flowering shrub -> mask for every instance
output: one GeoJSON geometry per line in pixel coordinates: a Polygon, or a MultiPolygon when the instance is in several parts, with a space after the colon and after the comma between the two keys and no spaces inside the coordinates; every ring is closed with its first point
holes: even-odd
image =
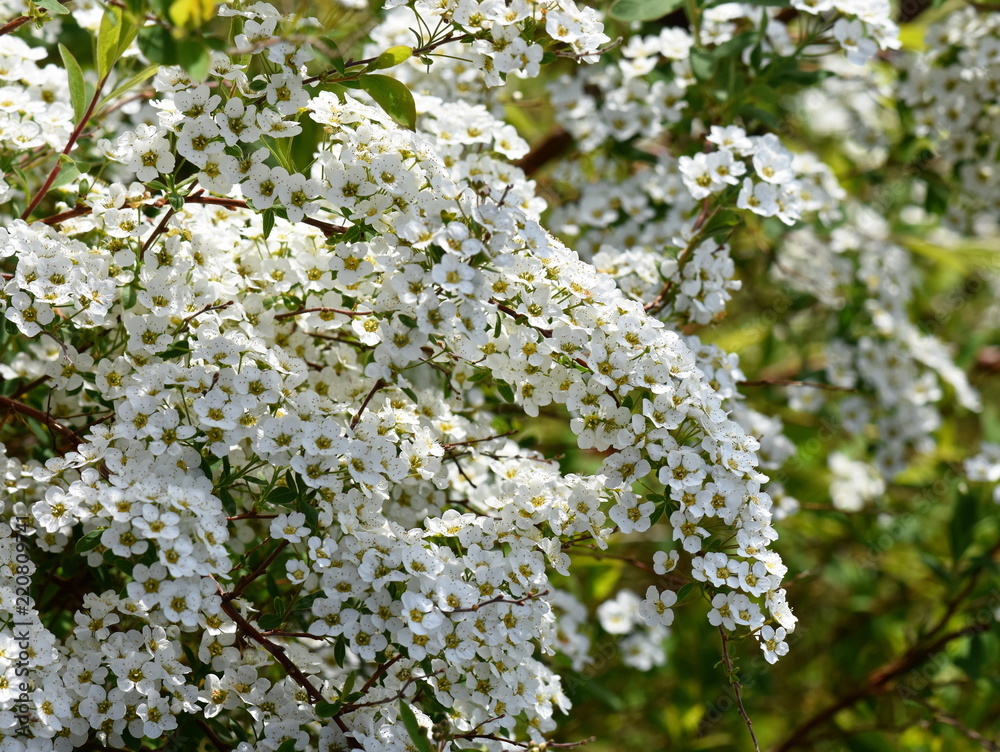
{"type": "MultiPolygon", "coordinates": [[[[816,505],[793,498],[808,490],[828,514],[863,514],[899,489],[934,480],[937,459],[956,465],[946,481],[956,600],[936,631],[960,613],[995,554],[975,538],[1000,474],[984,401],[939,325],[917,310],[928,269],[914,255],[993,258],[996,108],[979,81],[992,81],[997,29],[970,9],[945,18],[922,54],[904,50],[888,3],[709,4],[621,0],[607,13],[570,1],[344,3],[303,11],[257,2],[3,3],[11,18],[0,30],[0,111],[2,460],[0,749],[168,749],[182,741],[249,750],[498,750],[577,746],[558,726],[597,667],[592,643],[607,634],[631,671],[670,672],[665,645],[681,607],[685,632],[713,638],[755,748],[735,661],[794,659],[796,626],[777,532],[816,505]],[[852,165],[882,172],[906,163],[900,192],[869,199],[852,165]],[[896,111],[872,113],[862,99],[895,75],[902,92],[896,111]],[[802,462],[809,437],[792,424],[830,419],[837,432],[802,462]],[[974,237],[972,250],[942,251],[927,238],[945,228],[974,237]],[[959,457],[950,450],[956,420],[976,435],[959,457]],[[553,128],[547,138],[525,112],[544,104],[553,128]],[[830,159],[831,138],[852,166],[830,159]],[[619,588],[620,563],[634,571],[619,588]]],[[[958,265],[962,281],[980,280],[956,308],[980,311],[996,267],[958,265]]],[[[807,744],[821,711],[780,747],[807,744]]]]}

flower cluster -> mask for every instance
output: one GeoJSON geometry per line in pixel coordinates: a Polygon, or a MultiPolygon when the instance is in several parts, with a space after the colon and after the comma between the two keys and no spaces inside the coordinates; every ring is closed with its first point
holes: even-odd
{"type": "Polygon", "coordinates": [[[994,92],[1000,71],[1000,57],[997,53],[1000,24],[994,15],[980,13],[971,6],[953,14],[928,29],[929,52],[918,57],[911,56],[901,97],[912,109],[917,124],[917,133],[931,140],[944,171],[954,174],[965,195],[950,197],[948,220],[954,228],[984,234],[996,231],[996,219],[998,175],[996,145],[990,134],[995,125],[994,92]]]}
{"type": "MultiPolygon", "coordinates": [[[[600,12],[562,0],[541,5],[522,0],[389,0],[357,60],[341,56],[315,22],[259,2],[221,5],[232,39],[207,51],[204,76],[170,64],[141,69],[151,48],[124,42],[109,65],[107,35],[125,19],[158,34],[165,23],[119,7],[71,9],[76,26],[103,34],[96,66],[140,71],[87,77],[41,62],[56,53],[41,31],[34,40],[1,32],[0,200],[11,199],[0,234],[0,418],[0,515],[29,520],[36,559],[25,570],[46,579],[26,608],[17,601],[13,567],[0,569],[0,618],[30,631],[29,690],[0,686],[0,749],[134,748],[145,739],[181,740],[201,729],[241,752],[543,749],[571,702],[559,669],[585,670],[599,626],[635,670],[665,665],[667,639],[686,606],[726,641],[747,638],[771,664],[786,653],[794,627],[774,523],[800,508],[783,485],[796,450],[780,419],[744,397],[746,362],[708,332],[768,281],[796,300],[788,325],[825,338],[820,358],[804,347],[789,359],[815,366],[827,383],[786,381],[792,411],[820,411],[830,390],[858,392],[834,402],[842,427],[876,446],[874,465],[829,452],[833,509],[849,513],[883,494],[914,452],[932,449],[946,391],[972,411],[981,401],[945,343],[915,321],[917,271],[882,219],[847,197],[832,168],[779,133],[778,118],[753,106],[749,92],[821,83],[840,63],[797,69],[797,57],[843,48],[854,63],[897,45],[887,2],[795,2],[796,20],[776,8],[726,4],[696,9],[689,28],[640,29],[613,50],[600,12]],[[549,60],[592,62],[546,88],[569,158],[549,171],[503,110],[549,60]],[[644,578],[580,598],[577,559],[610,556],[635,564],[644,578]],[[576,465],[524,439],[534,422],[563,429],[588,461],[576,465]],[[608,549],[621,540],[643,542],[642,554],[621,557],[608,549]],[[4,428],[9,416],[51,440],[4,428]],[[33,166],[53,161],[35,193],[33,166]],[[745,269],[759,262],[760,277],[748,286],[745,269]],[[80,121],[80,95],[94,99],[80,121]]],[[[948,27],[949,51],[913,71],[909,104],[935,111],[974,99],[982,117],[989,98],[957,83],[973,65],[988,66],[992,27],[970,42],[948,27]]],[[[946,152],[946,169],[962,172],[992,151],[978,135],[969,152],[946,152]]],[[[994,444],[966,463],[970,480],[997,481],[994,444]]],[[[7,630],[0,637],[0,675],[6,677],[22,654],[7,630]]],[[[0,554],[14,562],[15,529],[0,522],[0,554]]],[[[858,92],[824,84],[831,100],[858,92]]],[[[934,137],[952,144],[958,129],[950,126],[934,137]]],[[[364,11],[350,0],[337,13],[364,11]]]]}
{"type": "MultiPolygon", "coordinates": [[[[51,223],[16,221],[0,236],[0,256],[17,261],[3,292],[2,314],[23,337],[37,339],[8,375],[47,381],[69,449],[41,466],[6,459],[19,514],[30,515],[47,552],[69,554],[71,545],[96,572],[110,566],[115,574],[75,605],[73,630],[63,632],[40,611],[31,610],[32,635],[53,647],[33,656],[35,736],[61,748],[81,745],[93,733],[112,747],[174,730],[187,714],[251,718],[259,750],[312,744],[387,749],[411,738],[398,706],[421,690],[434,700],[415,709],[418,722],[458,748],[522,730],[539,742],[553,729],[553,711],[569,707],[557,674],[540,657],[559,649],[579,664],[587,638],[573,636],[579,606],[549,585],[548,570],[568,574],[576,545],[606,546],[611,533],[648,530],[666,511],[665,529],[688,558],[718,536],[738,541],[732,566],[766,573],[753,584],[713,583],[718,594],[748,590],[755,631],[770,617],[789,631],[796,625],[780,584],[785,569],[768,547],[776,537],[753,439],[722,409],[728,364],[707,377],[688,344],[542,228],[533,184],[508,160],[527,151],[521,137],[478,105],[421,97],[418,131],[403,130],[384,111],[345,94],[307,92],[304,47],[270,44],[275,16],[259,4],[245,11],[241,48],[267,54],[276,71],[249,78],[236,61],[215,53],[209,72],[217,88],[166,67],[156,75],[158,124],[141,124],[100,148],[123,166],[121,181],[94,181],[83,203],[51,223]],[[580,447],[606,453],[599,475],[563,474],[555,463],[491,432],[483,395],[498,392],[529,415],[565,408],[580,447]],[[298,135],[301,109],[327,131],[308,175],[272,164],[259,142],[298,135]],[[294,588],[295,598],[255,611],[265,569],[294,588]],[[631,489],[639,480],[663,490],[639,495],[631,489]],[[350,692],[358,672],[368,677],[362,694],[350,692]],[[192,177],[177,181],[184,162],[192,177]]],[[[630,661],[641,668],[659,664],[676,594],[663,583],[622,604],[624,625],[647,624],[646,638],[628,637],[630,661]]],[[[676,550],[669,569],[681,572],[676,550]]],[[[688,269],[704,266],[696,252],[688,269]]]]}

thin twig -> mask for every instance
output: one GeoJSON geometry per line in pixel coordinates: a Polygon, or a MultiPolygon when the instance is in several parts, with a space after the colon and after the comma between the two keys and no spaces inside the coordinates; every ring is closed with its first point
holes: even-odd
{"type": "Polygon", "coordinates": [[[718,628],[722,641],[722,652],[724,664],[729,680],[732,685],[736,700],[739,712],[743,719],[751,738],[755,752],[761,752],[757,739],[753,730],[752,723],[745,709],[740,690],[742,685],[740,683],[737,675],[734,671],[728,649],[728,639],[725,631],[721,623],[718,628]]]}
{"type": "MultiPolygon", "coordinates": [[[[79,139],[86,124],[89,120],[100,98],[101,92],[110,74],[110,70],[96,85],[94,94],[88,107],[81,119],[72,132],[60,156],[67,156],[79,139]]],[[[26,221],[31,214],[48,192],[62,168],[62,160],[58,158],[45,181],[19,218],[26,221]]]]}
{"type": "Polygon", "coordinates": [[[278,320],[310,313],[335,313],[352,317],[356,317],[374,315],[375,311],[352,311],[344,309],[328,307],[314,307],[312,308],[300,308],[296,310],[275,315],[273,320],[278,320]]]}
{"type": "Polygon", "coordinates": [[[357,413],[352,419],[350,425],[351,430],[355,429],[362,415],[369,403],[376,393],[386,386],[388,385],[382,378],[378,379],[373,387],[364,400],[357,413]]]}
{"type": "Polygon", "coordinates": [[[527,601],[547,595],[549,591],[545,590],[537,593],[531,592],[527,595],[519,599],[508,599],[500,595],[466,608],[461,608],[453,609],[447,613],[477,612],[484,606],[495,603],[505,603],[515,605],[524,605],[527,601]]]}
{"type": "Polygon", "coordinates": [[[788,380],[768,380],[764,380],[742,381],[735,382],[738,386],[751,387],[782,386],[794,386],[809,387],[831,391],[858,392],[855,388],[839,386],[820,382],[788,380]]]}
{"type": "Polygon", "coordinates": [[[23,25],[31,21],[33,19],[29,16],[20,16],[7,23],[0,27],[0,36],[6,35],[15,31],[23,25]]]}
{"type": "Polygon", "coordinates": [[[285,538],[272,552],[253,572],[243,577],[233,591],[223,594],[223,600],[227,602],[239,597],[251,583],[261,576],[282,551],[289,545],[289,541],[285,538]]]}
{"type": "Polygon", "coordinates": [[[231,602],[232,594],[228,593],[216,582],[217,589],[221,599],[222,609],[233,621],[242,633],[265,648],[279,663],[290,677],[303,688],[314,703],[325,701],[324,696],[312,683],[308,677],[289,659],[283,647],[271,641],[253,626],[238,610],[231,602]]]}
{"type": "Polygon", "coordinates": [[[45,412],[9,398],[0,396],[0,406],[4,407],[9,411],[34,419],[44,424],[53,432],[72,442],[74,448],[80,444],[82,440],[80,436],[71,429],[61,424],[45,412]]]}

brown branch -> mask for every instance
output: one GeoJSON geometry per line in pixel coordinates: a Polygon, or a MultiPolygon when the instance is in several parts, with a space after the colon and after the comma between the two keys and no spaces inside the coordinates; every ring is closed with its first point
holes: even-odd
{"type": "Polygon", "coordinates": [[[217,305],[207,305],[198,311],[185,318],[182,325],[181,330],[185,329],[191,321],[202,314],[217,310],[223,310],[233,305],[236,301],[229,301],[225,303],[217,305]]]}
{"type": "Polygon", "coordinates": [[[515,163],[527,176],[531,176],[539,171],[544,165],[565,153],[572,145],[574,140],[571,134],[561,128],[556,128],[538,143],[523,157],[515,163]]]}
{"type": "Polygon", "coordinates": [[[734,670],[728,650],[728,639],[725,630],[721,624],[718,627],[722,642],[722,653],[724,665],[727,675],[733,689],[739,712],[747,728],[751,738],[755,752],[760,752],[760,748],[752,726],[752,723],[745,709],[740,690],[742,686],[734,670]]]}
{"type": "MultiPolygon", "coordinates": [[[[185,198],[185,203],[223,206],[223,207],[234,210],[246,208],[250,208],[245,200],[199,196],[189,196],[185,198]]],[[[346,232],[348,228],[308,217],[299,220],[308,225],[316,227],[322,231],[326,237],[346,232]]]]}
{"type": "Polygon", "coordinates": [[[0,27],[0,36],[12,33],[23,25],[33,20],[30,16],[20,16],[16,18],[0,27]]]}
{"type": "Polygon", "coordinates": [[[316,312],[321,313],[330,312],[352,317],[374,315],[375,311],[352,311],[343,309],[328,307],[316,307],[312,308],[300,308],[296,310],[275,315],[273,320],[279,320],[300,315],[316,312]]]}
{"type": "MultiPolygon", "coordinates": [[[[98,102],[103,88],[110,74],[110,71],[97,83],[93,97],[87,109],[81,119],[72,132],[60,156],[66,156],[73,148],[80,137],[86,124],[89,120],[98,102]]],[[[60,172],[62,165],[62,159],[58,159],[41,187],[19,218],[26,220],[46,195],[60,172]]]]}
{"type": "Polygon", "coordinates": [[[839,386],[820,382],[788,380],[769,380],[765,379],[749,381],[747,380],[735,382],[738,386],[749,387],[784,386],[794,386],[809,387],[831,391],[858,392],[855,388],[839,386]]]}
{"type": "Polygon", "coordinates": [[[251,573],[242,578],[233,591],[223,593],[223,601],[228,602],[240,596],[250,584],[262,575],[270,565],[277,557],[289,544],[289,540],[282,540],[272,553],[251,573]]]}
{"type": "Polygon", "coordinates": [[[497,439],[502,438],[516,434],[518,430],[512,430],[502,434],[496,435],[492,435],[488,437],[477,439],[470,439],[462,441],[452,442],[442,445],[445,451],[448,451],[456,447],[491,441],[497,439]]]}
{"type": "Polygon", "coordinates": [[[363,686],[361,690],[362,695],[367,694],[374,685],[378,678],[385,674],[392,665],[402,658],[402,653],[398,653],[388,661],[380,664],[363,686]]]}
{"type": "Polygon", "coordinates": [[[369,403],[376,393],[386,386],[387,386],[387,382],[380,378],[377,381],[362,403],[357,414],[352,419],[350,425],[351,430],[355,429],[362,415],[369,403]]]}
{"type": "Polygon", "coordinates": [[[403,698],[407,689],[414,683],[420,680],[424,680],[448,670],[446,666],[424,675],[412,676],[406,680],[398,692],[394,695],[383,699],[344,705],[333,717],[338,720],[343,715],[364,707],[371,707],[383,704],[393,703],[403,698]]]}
{"type": "MultiPolygon", "coordinates": [[[[500,312],[504,313],[512,318],[516,320],[521,319],[527,319],[527,315],[519,312],[505,305],[500,303],[494,299],[490,299],[490,303],[494,304],[500,312]]],[[[553,330],[533,326],[532,327],[546,338],[551,338],[553,335],[553,330]]]]}
{"type": "MultiPolygon", "coordinates": [[[[249,205],[243,200],[201,195],[200,191],[196,194],[184,197],[184,203],[189,204],[211,205],[220,206],[231,210],[250,209],[249,205]]],[[[39,220],[45,224],[54,225],[73,218],[86,215],[92,212],[91,206],[77,206],[61,213],[39,220]]],[[[346,232],[347,228],[310,217],[305,217],[301,221],[306,224],[316,227],[322,231],[326,237],[346,232]]],[[[168,203],[165,198],[160,198],[149,205],[161,207],[168,203]]],[[[167,221],[174,211],[171,211],[163,222],[167,221]]]]}
{"type": "Polygon", "coordinates": [[[216,749],[220,750],[220,752],[230,752],[229,748],[218,736],[210,726],[204,719],[197,719],[196,722],[216,749]]]}
{"type": "Polygon", "coordinates": [[[872,672],[865,683],[837,700],[796,727],[782,743],[775,748],[773,752],[784,752],[806,745],[815,730],[834,718],[840,712],[853,706],[864,698],[886,692],[893,679],[914,669],[945,648],[952,641],[988,629],[990,625],[978,623],[968,627],[948,633],[926,646],[915,646],[898,659],[886,664],[872,672]]]}
{"type": "Polygon", "coordinates": [[[61,424],[48,414],[42,411],[7,397],[0,396],[0,406],[5,407],[7,411],[13,412],[38,421],[44,424],[54,433],[58,434],[72,443],[74,448],[80,444],[82,439],[75,431],[61,424]]]}
{"type": "MultiPolygon", "coordinates": [[[[142,261],[145,253],[152,245],[156,239],[165,229],[169,220],[175,215],[175,208],[171,206],[162,219],[141,247],[138,258],[142,261]]],[[[204,192],[204,189],[200,189],[192,196],[186,198],[200,197],[204,192]]]]}
{"type": "Polygon", "coordinates": [[[514,605],[524,605],[527,601],[547,595],[549,591],[545,590],[538,593],[532,592],[525,596],[519,599],[508,599],[501,595],[489,599],[467,608],[460,608],[454,609],[448,613],[476,612],[481,608],[487,605],[495,603],[506,603],[514,605]]]}
{"type": "Polygon", "coordinates": [[[311,700],[315,703],[325,701],[324,696],[312,683],[308,677],[289,659],[283,647],[271,641],[260,632],[245,618],[240,614],[238,610],[231,602],[232,594],[224,591],[217,581],[218,594],[222,596],[221,603],[223,611],[230,617],[242,633],[259,644],[271,654],[285,670],[287,674],[306,691],[311,700]]]}

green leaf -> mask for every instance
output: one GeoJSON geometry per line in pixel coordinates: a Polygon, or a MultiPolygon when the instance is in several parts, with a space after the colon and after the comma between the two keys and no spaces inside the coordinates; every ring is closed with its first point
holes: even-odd
{"type": "Polygon", "coordinates": [[[342,704],[339,700],[336,702],[332,703],[321,701],[316,704],[315,708],[317,716],[321,718],[329,718],[335,715],[339,710],[342,704]]]}
{"type": "Polygon", "coordinates": [[[236,516],[237,512],[237,504],[230,491],[225,488],[220,488],[218,494],[224,510],[228,516],[236,516]]]}
{"type": "Polygon", "coordinates": [[[179,63],[180,59],[177,44],[167,28],[157,25],[143,27],[138,33],[138,42],[140,50],[152,63],[166,65],[174,65],[179,63]]]}
{"type": "Polygon", "coordinates": [[[278,629],[283,622],[283,618],[275,614],[264,614],[259,618],[258,623],[261,628],[266,631],[271,630],[278,629]]]}
{"type": "Polygon", "coordinates": [[[976,497],[970,493],[964,493],[959,496],[949,527],[949,538],[953,559],[958,560],[973,540],[974,527],[977,520],[977,510],[976,497]]]}
{"type": "Polygon", "coordinates": [[[355,672],[351,672],[346,679],[343,687],[340,694],[345,697],[350,695],[355,683],[357,674],[355,672]]]}
{"type": "Polygon", "coordinates": [[[68,76],[71,103],[73,108],[75,120],[79,123],[85,114],[87,105],[86,98],[86,85],[81,67],[72,54],[61,42],[58,46],[61,57],[68,76]]]}
{"type": "Polygon", "coordinates": [[[122,20],[122,11],[118,6],[109,5],[101,19],[98,35],[97,56],[99,78],[104,79],[113,66],[117,62],[119,45],[123,25],[122,20]]]}
{"type": "Polygon", "coordinates": [[[121,297],[123,309],[128,310],[135,306],[137,301],[137,291],[134,284],[129,284],[123,289],[121,297]]]}
{"type": "Polygon", "coordinates": [[[132,735],[126,726],[122,731],[121,735],[124,740],[127,747],[134,752],[140,752],[142,745],[142,740],[132,735]]]}
{"type": "Polygon", "coordinates": [[[75,550],[78,553],[85,553],[95,548],[100,543],[100,539],[104,529],[103,528],[89,532],[85,535],[76,543],[75,550]]]}
{"type": "Polygon", "coordinates": [[[186,39],[179,43],[178,52],[180,63],[194,80],[203,81],[208,72],[211,60],[208,47],[199,39],[186,39]]]}
{"type": "Polygon", "coordinates": [[[404,725],[418,751],[419,752],[431,752],[430,744],[425,732],[421,729],[414,713],[405,702],[400,702],[400,715],[404,725]]]}
{"type": "Polygon", "coordinates": [[[269,236],[274,227],[275,219],[274,209],[267,209],[262,213],[263,229],[263,234],[265,241],[269,236]]]}
{"type": "Polygon", "coordinates": [[[298,495],[294,489],[286,487],[277,487],[265,498],[268,503],[284,506],[295,506],[298,495]]]}
{"type": "Polygon", "coordinates": [[[334,659],[338,666],[343,667],[346,661],[346,640],[342,635],[337,638],[334,647],[334,659]]]}
{"type": "Polygon", "coordinates": [[[412,56],[412,48],[408,46],[398,45],[389,48],[379,55],[374,62],[374,69],[384,69],[393,67],[403,62],[412,56]]]}
{"type": "MultiPolygon", "coordinates": [[[[753,6],[766,7],[785,7],[789,5],[788,0],[747,0],[744,4],[753,6]]],[[[731,2],[731,0],[712,0],[705,5],[706,8],[713,7],[731,2]]]]}
{"type": "Polygon", "coordinates": [[[56,15],[61,15],[68,14],[69,10],[64,6],[55,0],[35,0],[35,4],[56,15]]]}
{"type": "Polygon", "coordinates": [[[412,94],[404,84],[388,76],[374,75],[360,75],[359,82],[362,88],[367,92],[391,118],[401,125],[411,130],[415,130],[416,118],[416,109],[412,94]]]}
{"type": "Polygon", "coordinates": [[[60,155],[59,159],[61,166],[59,173],[51,185],[49,189],[56,189],[65,185],[71,182],[80,176],[81,172],[80,168],[74,160],[66,155],[60,155]]]}
{"type": "Polygon", "coordinates": [[[504,382],[497,382],[496,387],[499,394],[506,402],[514,403],[514,392],[510,385],[509,385],[504,382]]]}
{"type": "MultiPolygon", "coordinates": [[[[109,94],[103,97],[100,102],[98,109],[102,108],[110,102],[117,99],[120,95],[149,78],[159,69],[160,65],[157,63],[147,67],[130,77],[120,84],[109,94]]],[[[142,50],[142,32],[140,32],[139,38],[140,48],[142,50]]],[[[149,56],[143,49],[143,54],[149,56]]],[[[151,29],[160,27],[148,27],[151,29]]]]}
{"type": "Polygon", "coordinates": [[[659,19],[677,9],[683,4],[683,0],[619,0],[611,8],[610,15],[617,20],[629,22],[634,21],[645,21],[659,19]]]}
{"type": "Polygon", "coordinates": [[[691,50],[690,61],[692,73],[697,80],[701,82],[708,81],[715,72],[717,60],[713,52],[695,48],[691,50]]]}
{"type": "Polygon", "coordinates": [[[311,528],[318,528],[318,510],[312,505],[303,499],[298,502],[298,511],[302,513],[305,516],[307,525],[311,528]]]}
{"type": "Polygon", "coordinates": [[[167,360],[183,356],[188,354],[192,351],[188,340],[184,339],[172,344],[166,349],[160,353],[156,354],[162,359],[167,360]]]}
{"type": "Polygon", "coordinates": [[[677,603],[682,602],[692,591],[695,587],[696,583],[692,582],[684,585],[678,590],[677,595],[677,603]]]}
{"type": "Polygon", "coordinates": [[[277,752],[296,752],[297,748],[297,743],[295,739],[287,739],[278,748],[277,752]]]}

